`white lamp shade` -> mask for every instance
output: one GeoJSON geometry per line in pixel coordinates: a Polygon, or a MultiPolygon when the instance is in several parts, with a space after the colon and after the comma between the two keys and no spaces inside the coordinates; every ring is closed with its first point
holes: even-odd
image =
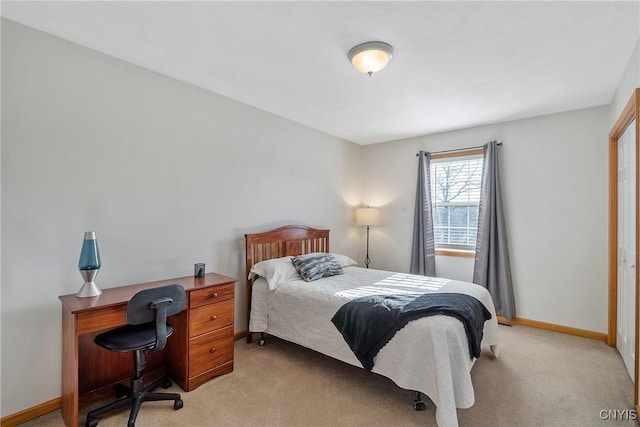
{"type": "Polygon", "coordinates": [[[391,59],[393,55],[393,49],[389,44],[382,42],[366,42],[351,49],[348,54],[349,59],[356,70],[361,72],[370,74],[379,71],[384,68],[391,59]]]}
{"type": "Polygon", "coordinates": [[[380,211],[376,208],[372,208],[366,207],[368,208],[360,208],[356,209],[356,221],[357,225],[367,226],[378,225],[379,223],[379,215],[380,211]]]}

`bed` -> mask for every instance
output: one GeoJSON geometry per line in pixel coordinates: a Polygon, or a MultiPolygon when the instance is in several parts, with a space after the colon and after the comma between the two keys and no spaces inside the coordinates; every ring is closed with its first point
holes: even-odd
{"type": "MultiPolygon", "coordinates": [[[[484,323],[482,338],[482,352],[488,352],[495,359],[498,355],[498,329],[493,301],[485,288],[469,283],[358,267],[353,260],[343,255],[333,254],[342,267],[342,274],[307,282],[291,274],[291,258],[304,254],[329,253],[329,231],[302,226],[292,225],[266,232],[245,235],[246,250],[248,343],[252,342],[254,333],[268,334],[303,346],[358,367],[364,367],[331,320],[346,302],[365,295],[393,292],[467,294],[481,302],[492,317],[484,323]]],[[[372,371],[393,380],[399,387],[427,395],[436,406],[436,420],[440,427],[458,426],[456,408],[470,408],[475,400],[470,371],[476,359],[471,356],[470,346],[463,323],[453,316],[433,315],[410,321],[376,354],[372,371]]]]}

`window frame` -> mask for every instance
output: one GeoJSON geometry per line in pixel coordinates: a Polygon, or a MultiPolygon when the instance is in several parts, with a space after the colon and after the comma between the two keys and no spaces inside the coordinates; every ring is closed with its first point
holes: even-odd
{"type": "MultiPolygon", "coordinates": [[[[481,156],[485,153],[482,147],[480,148],[478,148],[431,154],[430,158],[432,162],[435,160],[439,161],[443,159],[458,158],[481,156]]],[[[475,247],[468,246],[469,248],[439,247],[436,246],[435,251],[435,255],[468,258],[475,258],[475,247]]]]}

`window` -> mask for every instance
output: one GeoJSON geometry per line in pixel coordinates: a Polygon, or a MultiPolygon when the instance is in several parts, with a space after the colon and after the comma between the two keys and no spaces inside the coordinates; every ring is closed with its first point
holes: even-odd
{"type": "Polygon", "coordinates": [[[467,152],[451,154],[433,155],[431,165],[431,190],[433,211],[434,233],[436,249],[475,250],[477,231],[480,194],[483,165],[482,150],[472,150],[467,152]]]}

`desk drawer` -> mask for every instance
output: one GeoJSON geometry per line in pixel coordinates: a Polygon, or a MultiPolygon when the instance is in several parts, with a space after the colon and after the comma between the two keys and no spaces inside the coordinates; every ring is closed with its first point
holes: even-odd
{"type": "Polygon", "coordinates": [[[91,332],[106,330],[125,325],[127,324],[125,317],[126,304],[117,306],[104,308],[91,311],[82,312],[77,315],[77,334],[80,335],[91,332]]]}
{"type": "Polygon", "coordinates": [[[229,373],[233,371],[233,361],[229,361],[210,370],[204,372],[194,377],[189,378],[187,385],[188,389],[184,391],[189,391],[193,390],[205,382],[212,378],[229,373]]]}
{"type": "Polygon", "coordinates": [[[233,326],[229,326],[222,329],[199,336],[190,340],[189,347],[189,378],[216,366],[232,360],[233,358],[233,326]]]}
{"type": "Polygon", "coordinates": [[[194,308],[213,303],[234,298],[235,287],[235,283],[230,283],[228,284],[211,287],[204,289],[191,291],[189,296],[190,300],[190,308],[194,308]]]}
{"type": "Polygon", "coordinates": [[[234,316],[234,299],[229,299],[218,303],[202,306],[191,310],[189,324],[189,336],[194,337],[233,324],[234,316]]]}

